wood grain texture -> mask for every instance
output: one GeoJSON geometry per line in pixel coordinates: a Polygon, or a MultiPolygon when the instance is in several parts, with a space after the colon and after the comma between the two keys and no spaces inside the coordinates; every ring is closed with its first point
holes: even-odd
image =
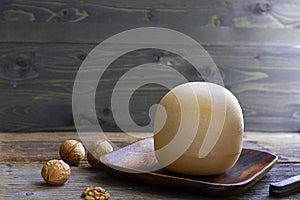
{"type": "MultiPolygon", "coordinates": [[[[96,46],[92,44],[34,44],[0,43],[0,131],[27,131],[74,130],[74,125],[71,107],[72,89],[76,74],[83,59],[96,46]]],[[[245,120],[245,127],[247,131],[289,131],[298,132],[300,128],[299,80],[300,70],[299,48],[284,47],[238,46],[209,46],[204,46],[219,68],[225,82],[225,86],[235,94],[239,100],[243,109],[245,120]]],[[[189,63],[178,56],[169,52],[146,49],[129,53],[116,60],[107,70],[104,77],[100,81],[96,98],[96,110],[100,122],[107,131],[118,131],[111,110],[110,100],[114,86],[124,73],[136,66],[147,63],[158,63],[167,65],[177,70],[191,81],[200,81],[211,76],[212,71],[206,71],[201,74],[196,73],[189,63]]],[[[157,85],[148,85],[137,90],[132,97],[129,107],[134,121],[141,126],[149,124],[148,110],[152,104],[158,103],[160,99],[168,90],[157,85]]],[[[176,77],[161,74],[170,81],[176,81],[176,77]]],[[[145,74],[145,79],[153,80],[151,76],[145,74]]]]}
{"type": "MultiPolygon", "coordinates": [[[[72,173],[70,179],[65,185],[56,187],[46,185],[40,175],[42,164],[18,164],[14,165],[6,164],[8,165],[2,164],[0,167],[1,180],[0,184],[3,191],[0,194],[0,198],[5,199],[22,199],[26,200],[35,199],[57,199],[67,198],[74,199],[81,199],[80,196],[85,188],[91,185],[104,187],[111,195],[111,199],[123,199],[127,200],[136,199],[179,199],[210,199],[198,195],[194,195],[181,191],[171,191],[145,185],[132,183],[123,181],[110,176],[102,170],[95,170],[86,165],[71,168],[72,173]]],[[[269,197],[268,189],[270,183],[278,181],[300,173],[299,168],[300,168],[300,164],[281,164],[275,166],[263,179],[240,195],[229,198],[235,200],[248,199],[262,199],[275,200],[276,198],[269,197]]],[[[300,198],[299,194],[295,194],[284,198],[285,199],[296,199],[300,198]]]]}
{"type": "MultiPolygon", "coordinates": [[[[67,132],[47,133],[0,133],[0,199],[50,199],[61,199],[65,198],[76,199],[80,199],[81,192],[90,185],[101,186],[111,193],[111,199],[150,199],[208,199],[198,195],[194,195],[181,191],[171,191],[140,184],[131,183],[114,178],[103,171],[90,168],[85,160],[79,167],[71,167],[72,174],[69,180],[65,185],[56,187],[46,185],[43,180],[40,174],[41,168],[45,161],[49,159],[58,158],[58,148],[62,141],[70,138],[74,138],[78,139],[78,135],[74,132],[67,132]]],[[[275,200],[275,198],[269,197],[269,183],[276,182],[294,176],[300,173],[299,154],[298,148],[299,140],[299,134],[293,133],[280,133],[276,134],[259,132],[255,133],[250,132],[245,134],[244,143],[244,147],[262,150],[270,150],[279,155],[281,161],[275,165],[275,167],[269,171],[263,179],[240,195],[230,198],[236,200],[245,199],[266,199],[275,200]],[[284,158],[289,158],[289,160],[283,159],[284,158]]],[[[110,138],[121,146],[133,141],[132,138],[120,133],[108,133],[110,138]]],[[[299,193],[283,198],[286,199],[300,199],[299,193]]],[[[149,136],[149,133],[137,133],[138,135],[149,136]]],[[[89,133],[91,141],[95,136],[89,133]]]]}
{"type": "Polygon", "coordinates": [[[192,26],[214,26],[242,27],[277,28],[299,28],[300,22],[298,11],[300,7],[295,1],[275,1],[271,0],[254,2],[249,0],[245,1],[230,0],[226,1],[216,0],[211,1],[205,0],[200,2],[195,0],[183,1],[179,0],[175,1],[170,0],[164,1],[161,0],[156,2],[146,1],[141,2],[136,0],[125,1],[98,1],[94,0],[80,1],[75,0],[71,1],[54,1],[36,1],[38,0],[26,1],[11,0],[2,2],[0,11],[1,15],[0,20],[12,22],[34,22],[55,23],[59,22],[64,23],[87,23],[96,22],[114,24],[120,24],[120,20],[143,26],[146,25],[169,24],[177,25],[184,24],[189,24],[192,26]],[[169,18],[173,19],[170,22],[169,18]]]}
{"type": "Polygon", "coordinates": [[[171,29],[181,32],[191,37],[203,45],[242,45],[247,44],[251,45],[272,46],[295,46],[299,45],[299,39],[300,29],[261,28],[247,28],[220,27],[198,26],[192,26],[187,24],[179,25],[164,24],[152,25],[138,25],[134,23],[125,24],[121,22],[117,25],[110,24],[94,23],[65,24],[63,23],[30,23],[26,22],[22,23],[4,22],[0,24],[1,33],[0,31],[0,42],[15,42],[54,43],[99,43],[108,38],[121,32],[131,29],[143,27],[159,27],[171,29]],[[16,25],[21,31],[15,31],[16,25]]]}
{"type": "MultiPolygon", "coordinates": [[[[1,149],[0,159],[0,163],[15,162],[44,162],[52,158],[59,158],[58,150],[60,146],[65,140],[73,138],[79,140],[81,139],[78,134],[74,132],[54,132],[48,133],[44,132],[38,133],[0,133],[0,145],[1,149]]],[[[257,150],[269,151],[277,155],[280,163],[285,163],[300,162],[300,154],[298,150],[300,139],[299,133],[276,133],[276,134],[257,132],[245,132],[243,140],[243,147],[246,148],[257,150]]],[[[105,133],[107,137],[119,147],[122,147],[139,139],[151,136],[151,133],[132,133],[130,135],[123,133],[113,132],[111,133],[105,133]],[[137,137],[132,137],[131,135],[136,136],[137,137]]],[[[100,135],[96,133],[80,133],[81,137],[88,144],[96,139],[100,135]]]]}
{"type": "Polygon", "coordinates": [[[181,0],[173,1],[157,1],[153,4],[150,0],[141,2],[134,0],[124,2],[118,1],[111,2],[105,1],[35,1],[26,1],[8,0],[0,3],[0,41],[5,42],[43,42],[98,43],[111,36],[118,33],[129,29],[148,26],[155,27],[164,27],[174,29],[184,33],[192,37],[202,44],[216,44],[237,45],[244,44],[269,45],[295,45],[299,44],[299,40],[297,36],[299,35],[300,19],[298,12],[300,6],[296,3],[292,1],[271,1],[273,0],[254,2],[249,0],[241,2],[236,0],[222,1],[221,0],[211,1],[206,0],[201,2],[194,0],[183,2],[181,0]]]}
{"type": "MultiPolygon", "coordinates": [[[[212,56],[223,76],[226,87],[236,95],[242,105],[245,118],[245,127],[247,131],[269,131],[278,132],[282,131],[299,132],[300,128],[299,80],[300,28],[299,2],[279,0],[251,1],[227,0],[205,0],[200,2],[196,0],[141,1],[133,0],[124,1],[72,0],[31,1],[7,0],[0,2],[0,131],[58,131],[75,130],[71,108],[71,97],[74,80],[80,64],[96,45],[111,36],[125,30],[144,26],[170,28],[186,34],[202,44],[212,56]]],[[[135,66],[151,62],[165,64],[178,70],[191,81],[201,81],[214,73],[209,71],[200,75],[194,72],[190,64],[172,53],[150,50],[131,52],[116,60],[107,71],[106,76],[99,85],[96,99],[98,120],[106,131],[120,131],[113,118],[110,103],[111,93],[114,85],[123,73],[135,66]]],[[[148,85],[135,92],[130,105],[133,120],[140,125],[149,124],[148,108],[159,100],[167,90],[156,85],[148,85]]],[[[90,121],[89,116],[84,116],[84,120],[90,121]]],[[[152,79],[149,75],[145,79],[152,79]]]]}

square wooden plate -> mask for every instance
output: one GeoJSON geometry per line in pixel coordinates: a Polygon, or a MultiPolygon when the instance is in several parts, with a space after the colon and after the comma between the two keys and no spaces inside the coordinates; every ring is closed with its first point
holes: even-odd
{"type": "Polygon", "coordinates": [[[217,197],[227,197],[237,194],[250,187],[263,177],[263,175],[271,169],[278,159],[276,155],[266,152],[248,149],[243,149],[241,154],[235,166],[222,174],[211,176],[188,176],[175,173],[162,169],[150,172],[144,170],[160,167],[154,153],[154,143],[153,138],[147,138],[136,142],[118,150],[105,155],[100,158],[100,160],[109,174],[127,180],[144,183],[156,186],[180,191],[193,192],[204,196],[217,197]]]}

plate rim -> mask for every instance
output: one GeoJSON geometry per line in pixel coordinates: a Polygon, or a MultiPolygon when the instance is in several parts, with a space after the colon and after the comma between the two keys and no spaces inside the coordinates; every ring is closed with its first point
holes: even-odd
{"type": "Polygon", "coordinates": [[[118,170],[118,168],[121,169],[128,169],[134,171],[139,174],[149,175],[157,177],[158,176],[165,178],[178,179],[184,179],[184,181],[187,181],[192,183],[203,184],[212,186],[217,187],[238,187],[246,185],[257,178],[264,175],[275,165],[278,160],[278,156],[273,153],[268,151],[258,150],[247,148],[242,148],[242,150],[250,151],[254,152],[253,151],[267,154],[273,157],[271,161],[256,173],[252,175],[248,178],[247,179],[240,182],[234,183],[217,183],[207,182],[202,180],[198,180],[184,177],[175,176],[148,171],[144,171],[137,169],[125,168],[121,166],[106,162],[104,161],[107,161],[106,156],[113,154],[122,149],[132,145],[138,142],[149,139],[154,139],[150,137],[148,137],[136,141],[129,144],[117,150],[101,156],[99,160],[105,167],[106,168],[123,173],[130,174],[135,174],[130,172],[118,170]]]}

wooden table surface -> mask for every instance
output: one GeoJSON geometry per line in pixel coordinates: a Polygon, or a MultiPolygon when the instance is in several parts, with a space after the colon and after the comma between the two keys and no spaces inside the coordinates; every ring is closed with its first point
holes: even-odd
{"type": "MultiPolygon", "coordinates": [[[[85,160],[78,166],[71,166],[72,175],[66,184],[62,186],[49,186],[45,184],[40,174],[42,166],[48,159],[59,159],[58,149],[62,142],[67,139],[73,138],[78,139],[77,133],[73,132],[43,133],[0,133],[0,199],[67,199],[81,199],[80,196],[85,187],[92,185],[104,187],[111,195],[111,199],[126,199],[130,200],[135,199],[209,199],[202,196],[184,193],[184,191],[175,191],[167,190],[145,185],[127,182],[110,176],[105,171],[92,169],[85,160]]],[[[230,199],[278,199],[269,196],[268,192],[270,183],[282,180],[292,176],[300,174],[300,134],[294,133],[266,133],[248,132],[244,134],[244,147],[272,152],[279,156],[279,162],[256,184],[241,194],[230,199]]],[[[123,146],[135,140],[123,133],[107,133],[110,139],[119,146],[123,146]]],[[[281,199],[300,199],[300,194],[295,194],[281,199]]],[[[91,133],[86,133],[91,141],[95,138],[95,134],[91,133]]],[[[150,135],[147,133],[138,133],[145,137],[150,135]]]]}

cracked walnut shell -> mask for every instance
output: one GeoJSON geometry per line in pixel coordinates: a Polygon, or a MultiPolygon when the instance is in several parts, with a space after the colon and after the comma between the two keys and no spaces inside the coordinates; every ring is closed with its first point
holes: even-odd
{"type": "Polygon", "coordinates": [[[81,142],[80,142],[76,140],[66,140],[61,146],[59,152],[60,155],[63,160],[67,163],[71,165],[76,165],[80,163],[84,158],[85,154],[85,150],[81,142]]]}
{"type": "Polygon", "coordinates": [[[69,179],[71,172],[69,165],[62,160],[49,160],[43,167],[41,173],[42,176],[46,183],[50,184],[51,185],[61,185],[63,184],[69,179]]]}

